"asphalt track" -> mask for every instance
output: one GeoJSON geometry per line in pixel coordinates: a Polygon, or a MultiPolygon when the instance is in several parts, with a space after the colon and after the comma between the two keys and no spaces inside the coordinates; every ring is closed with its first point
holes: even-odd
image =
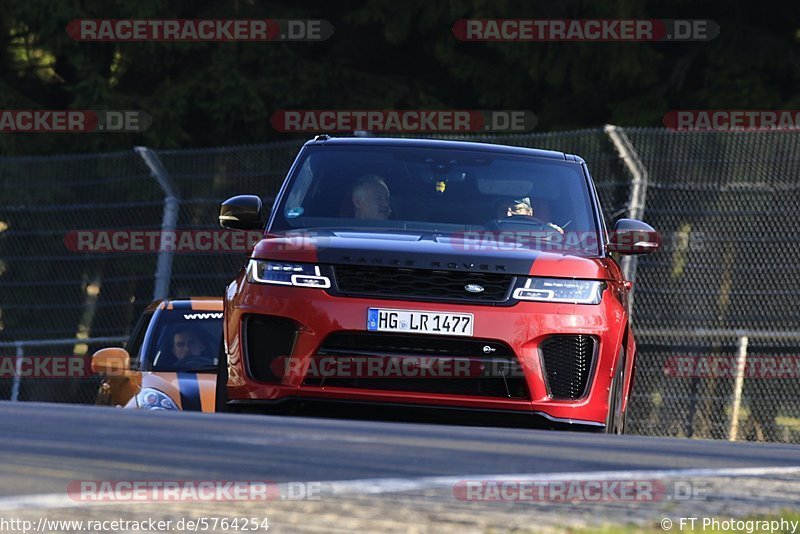
{"type": "Polygon", "coordinates": [[[673,471],[708,475],[754,471],[762,474],[799,471],[800,446],[790,445],[605,435],[509,428],[474,427],[279,416],[187,413],[158,413],[89,406],[1,402],[0,411],[0,500],[27,495],[63,493],[71,480],[243,480],[352,482],[355,489],[364,481],[372,481],[372,491],[384,480],[396,491],[398,485],[442,481],[480,475],[534,474],[542,476],[567,473],[598,477],[608,472],[673,471]]]}

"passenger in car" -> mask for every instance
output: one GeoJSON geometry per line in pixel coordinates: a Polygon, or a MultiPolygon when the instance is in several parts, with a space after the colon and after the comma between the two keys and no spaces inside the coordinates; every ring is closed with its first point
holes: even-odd
{"type": "Polygon", "coordinates": [[[387,220],[391,215],[392,211],[390,203],[390,192],[384,178],[375,174],[370,174],[360,177],[353,188],[352,196],[355,218],[360,219],[370,219],[387,220]]]}

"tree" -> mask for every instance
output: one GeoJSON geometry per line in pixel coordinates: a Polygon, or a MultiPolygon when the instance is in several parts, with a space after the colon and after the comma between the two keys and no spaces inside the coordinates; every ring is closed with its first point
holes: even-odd
{"type": "Polygon", "coordinates": [[[797,108],[800,100],[795,89],[800,81],[798,30],[800,4],[789,2],[676,2],[667,10],[662,3],[607,0],[558,3],[514,0],[443,2],[377,0],[330,3],[312,1],[299,8],[289,1],[218,3],[200,0],[168,5],[158,1],[89,0],[79,3],[31,0],[5,7],[0,17],[0,109],[140,109],[153,117],[153,125],[141,134],[17,134],[0,136],[0,146],[5,154],[37,154],[127,149],[136,144],[165,148],[253,143],[290,137],[271,128],[267,119],[276,109],[435,108],[532,110],[539,118],[540,131],[596,126],[609,122],[625,125],[658,126],[667,110],[685,108],[797,108]],[[456,19],[477,17],[554,18],[714,18],[722,31],[712,42],[680,43],[631,43],[551,42],[547,43],[461,42],[450,31],[456,19]],[[336,31],[329,41],[251,43],[75,42],[65,32],[69,20],[84,18],[323,18],[332,22],[336,31]]]}

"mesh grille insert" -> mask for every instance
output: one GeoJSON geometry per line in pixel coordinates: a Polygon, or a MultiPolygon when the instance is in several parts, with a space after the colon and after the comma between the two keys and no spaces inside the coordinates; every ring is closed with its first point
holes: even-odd
{"type": "Polygon", "coordinates": [[[594,337],[585,335],[554,335],[542,342],[539,347],[549,392],[552,399],[571,400],[577,400],[585,395],[595,359],[597,342],[594,337]]]}

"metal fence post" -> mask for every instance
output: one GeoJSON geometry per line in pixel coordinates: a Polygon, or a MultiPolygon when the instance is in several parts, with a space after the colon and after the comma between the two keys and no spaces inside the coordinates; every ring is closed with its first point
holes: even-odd
{"type": "MultiPolygon", "coordinates": [[[[639,220],[643,219],[646,203],[648,174],[646,169],[628,136],[624,133],[623,129],[614,125],[605,125],[604,130],[614,145],[621,159],[631,174],[631,186],[628,207],[628,217],[639,220]]],[[[631,281],[635,280],[638,258],[634,255],[622,256],[621,267],[627,280],[631,281]]],[[[629,295],[629,314],[632,318],[634,293],[633,288],[629,295]]]]}
{"type": "Polygon", "coordinates": [[[15,374],[13,380],[10,401],[15,402],[19,401],[19,394],[21,382],[22,366],[22,359],[24,355],[24,349],[22,343],[16,341],[15,346],[15,374]]]}
{"type": "Polygon", "coordinates": [[[746,365],[748,342],[749,340],[747,336],[741,336],[738,341],[737,352],[735,382],[732,397],[732,404],[731,417],[728,437],[729,441],[736,441],[737,437],[739,415],[742,397],[743,384],[746,365]]]}
{"type": "Polygon", "coordinates": [[[133,149],[141,157],[162,189],[165,195],[165,204],[162,219],[161,231],[162,235],[161,246],[159,253],[156,267],[153,300],[168,298],[171,276],[173,255],[175,251],[165,249],[163,236],[168,232],[175,232],[178,220],[180,199],[172,184],[169,175],[155,152],[147,147],[138,146],[133,149]]]}

